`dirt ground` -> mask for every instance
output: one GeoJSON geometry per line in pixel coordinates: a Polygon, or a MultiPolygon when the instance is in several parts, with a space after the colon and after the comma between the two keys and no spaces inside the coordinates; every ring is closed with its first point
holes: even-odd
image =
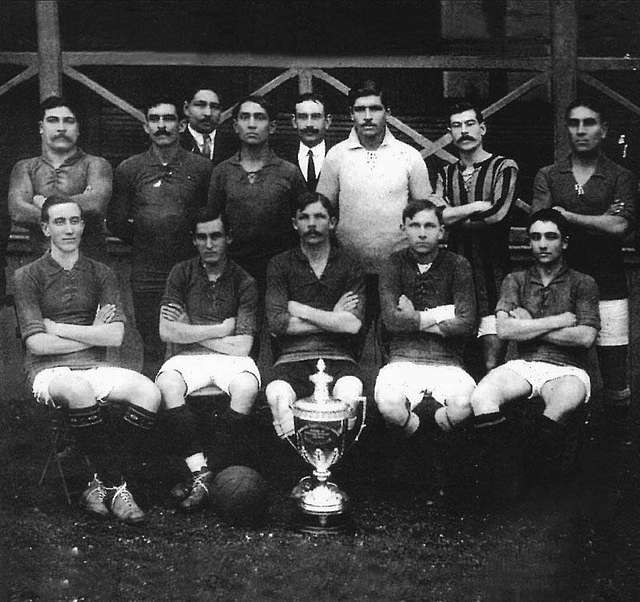
{"type": "MultiPolygon", "coordinates": [[[[640,600],[640,512],[638,508],[640,477],[636,419],[624,431],[613,436],[600,427],[590,431],[581,454],[581,469],[575,478],[559,485],[533,488],[518,502],[500,510],[453,508],[442,494],[427,457],[405,457],[406,450],[393,450],[374,424],[358,448],[354,447],[335,477],[353,498],[353,513],[357,528],[354,535],[316,537],[299,535],[291,529],[292,506],[285,496],[304,469],[291,452],[276,446],[263,415],[256,432],[262,446],[263,470],[270,487],[266,521],[256,529],[226,526],[214,510],[187,516],[175,512],[165,493],[176,480],[179,463],[163,458],[146,464],[136,487],[147,492],[139,498],[148,513],[148,523],[141,527],[94,521],[66,503],[57,479],[52,471],[41,488],[37,483],[47,451],[48,416],[42,409],[23,399],[3,402],[0,412],[0,543],[0,600],[373,600],[496,601],[640,600]]],[[[72,489],[79,491],[89,475],[78,458],[64,461],[72,489]]]]}

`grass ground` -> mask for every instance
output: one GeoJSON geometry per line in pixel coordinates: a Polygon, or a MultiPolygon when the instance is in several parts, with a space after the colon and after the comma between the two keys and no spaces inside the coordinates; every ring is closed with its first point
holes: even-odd
{"type": "MultiPolygon", "coordinates": [[[[147,465],[143,477],[148,496],[141,498],[150,518],[143,528],[94,521],[66,504],[57,480],[51,475],[41,489],[36,483],[46,454],[47,415],[24,400],[5,401],[0,410],[0,584],[0,600],[377,600],[498,601],[640,600],[640,512],[639,508],[640,468],[635,422],[623,440],[613,443],[600,436],[588,440],[581,457],[582,470],[575,479],[560,486],[530,490],[523,500],[503,511],[454,510],[442,496],[424,458],[383,462],[394,451],[379,440],[374,428],[337,473],[338,482],[351,494],[357,530],[354,536],[312,537],[295,534],[290,527],[292,507],[285,497],[301,468],[293,456],[274,447],[266,420],[259,431],[266,460],[263,469],[270,483],[269,511],[263,526],[249,529],[226,526],[213,510],[190,516],[175,513],[165,494],[175,480],[177,464],[163,460],[147,465]]],[[[72,486],[80,489],[88,476],[78,459],[66,463],[72,486]]]]}

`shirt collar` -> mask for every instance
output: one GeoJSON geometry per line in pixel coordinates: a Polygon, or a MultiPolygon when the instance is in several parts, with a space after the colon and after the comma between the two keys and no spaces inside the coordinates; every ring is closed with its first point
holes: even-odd
{"type": "MultiPolygon", "coordinates": [[[[490,154],[488,157],[481,161],[475,162],[473,164],[474,169],[480,167],[480,166],[494,158],[494,154],[490,154]]],[[[459,159],[457,163],[456,164],[457,167],[461,172],[465,170],[467,166],[459,159]]]]}
{"type": "MultiPolygon", "coordinates": [[[[555,276],[550,282],[548,286],[553,283],[564,279],[569,269],[565,259],[563,257],[561,267],[559,271],[555,276]]],[[[529,268],[530,281],[544,286],[538,269],[535,264],[529,268]]]]}
{"type": "MultiPolygon", "coordinates": [[[[300,245],[299,243],[297,246],[292,249],[293,257],[297,260],[306,264],[310,263],[309,262],[307,256],[303,252],[300,245]]],[[[338,249],[335,244],[332,243],[330,246],[330,250],[327,264],[336,258],[335,257],[338,253],[338,249]]]]}
{"type": "MultiPolygon", "coordinates": [[[[188,131],[200,148],[202,148],[204,141],[204,135],[196,130],[189,124],[187,127],[188,131]]],[[[217,130],[214,129],[209,135],[211,143],[214,143],[217,130]]]]}
{"type": "MultiPolygon", "coordinates": [[[[601,152],[598,157],[595,170],[591,177],[606,177],[610,170],[610,165],[612,162],[601,152]]],[[[558,170],[562,173],[567,173],[572,174],[572,155],[570,152],[566,157],[558,162],[558,170]]]]}
{"type": "MultiPolygon", "coordinates": [[[[407,247],[402,251],[406,261],[418,272],[418,262],[413,253],[412,252],[410,247],[407,247]]],[[[431,263],[431,268],[426,272],[428,273],[441,260],[442,255],[442,250],[440,247],[435,257],[431,263]]]]}
{"type": "Polygon", "coordinates": [[[314,161],[318,158],[324,157],[325,153],[326,144],[325,140],[323,140],[316,145],[312,147],[307,146],[301,142],[299,143],[298,156],[299,160],[300,159],[307,156],[310,149],[313,153],[314,161]]]}
{"type": "MultiPolygon", "coordinates": [[[[43,256],[43,263],[46,273],[49,275],[55,274],[61,271],[65,271],[65,269],[56,261],[53,258],[50,250],[47,250],[43,256]]],[[[71,269],[85,271],[89,269],[90,263],[84,255],[80,252],[78,260],[71,269]]]]}
{"type": "MultiPolygon", "coordinates": [[[[223,269],[218,278],[213,282],[219,282],[227,278],[230,272],[230,258],[227,256],[225,260],[225,264],[223,269]]],[[[206,268],[201,260],[199,256],[193,258],[193,260],[197,265],[201,274],[206,281],[210,282],[206,268]]]]}
{"type": "MultiPolygon", "coordinates": [[[[353,149],[360,148],[364,148],[359,139],[356,132],[355,127],[351,129],[351,130],[349,135],[347,139],[348,144],[348,148],[353,149]]],[[[386,126],[385,135],[379,148],[385,146],[391,145],[395,140],[395,136],[391,132],[386,126]]]]}
{"type": "MultiPolygon", "coordinates": [[[[190,154],[189,152],[179,145],[178,146],[175,154],[171,160],[167,165],[179,165],[183,163],[184,158],[190,154]]],[[[152,144],[147,151],[147,157],[152,165],[164,166],[158,155],[155,151],[152,144]]]]}
{"type": "MultiPolygon", "coordinates": [[[[265,159],[264,167],[282,161],[270,147],[269,151],[265,159]]],[[[229,158],[230,162],[237,165],[241,165],[241,150],[237,152],[229,158]]]]}
{"type": "MultiPolygon", "coordinates": [[[[76,147],[76,152],[70,156],[66,158],[60,166],[59,168],[72,165],[76,163],[83,158],[85,154],[80,147],[76,147]]],[[[39,158],[45,163],[53,168],[53,166],[47,158],[43,155],[39,158]]]]}

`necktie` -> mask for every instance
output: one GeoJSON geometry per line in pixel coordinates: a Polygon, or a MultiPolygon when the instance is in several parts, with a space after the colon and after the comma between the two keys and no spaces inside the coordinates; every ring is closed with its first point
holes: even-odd
{"type": "Polygon", "coordinates": [[[314,192],[315,190],[317,181],[315,167],[313,159],[313,152],[310,148],[308,152],[307,178],[307,186],[308,190],[314,192]]]}
{"type": "Polygon", "coordinates": [[[202,150],[202,155],[209,159],[211,159],[211,139],[208,133],[203,135],[204,140],[202,150]]]}

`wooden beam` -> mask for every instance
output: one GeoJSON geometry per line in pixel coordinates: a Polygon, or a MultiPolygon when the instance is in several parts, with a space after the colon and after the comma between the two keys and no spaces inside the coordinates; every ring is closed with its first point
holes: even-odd
{"type": "MultiPolygon", "coordinates": [[[[250,94],[257,95],[265,95],[286,81],[298,75],[298,69],[288,69],[288,70],[274,78],[250,94]]],[[[231,117],[233,110],[237,103],[236,103],[224,111],[221,115],[220,123],[223,123],[231,117]]]]}
{"type": "Polygon", "coordinates": [[[345,84],[336,78],[332,76],[324,71],[320,69],[313,69],[312,72],[313,76],[318,78],[324,81],[336,89],[344,95],[348,95],[350,88],[345,84]]]}
{"type": "Polygon", "coordinates": [[[549,73],[542,73],[525,82],[483,110],[482,113],[485,119],[502,109],[528,92],[532,89],[544,84],[549,80],[549,73]]]}
{"type": "Polygon", "coordinates": [[[302,69],[298,71],[298,88],[299,94],[304,94],[313,92],[313,78],[312,71],[308,69],[302,69]]]}
{"type": "Polygon", "coordinates": [[[34,52],[0,52],[0,64],[14,64],[30,66],[31,65],[36,65],[38,60],[38,54],[34,52]]]}
{"type": "Polygon", "coordinates": [[[637,115],[640,115],[640,107],[622,95],[615,91],[599,80],[590,75],[585,73],[578,74],[579,79],[608,96],[626,108],[637,115]]]}
{"type": "Polygon", "coordinates": [[[640,57],[633,57],[626,55],[623,57],[578,57],[577,62],[577,66],[580,71],[635,71],[640,70],[640,57]]]}
{"type": "Polygon", "coordinates": [[[391,125],[408,136],[423,148],[424,151],[429,151],[424,156],[428,156],[432,154],[436,154],[443,159],[452,162],[456,162],[457,158],[448,152],[439,147],[430,140],[397,118],[391,115],[387,116],[387,123],[391,125]]]}
{"type": "Polygon", "coordinates": [[[23,82],[26,81],[38,73],[38,69],[35,65],[31,65],[26,69],[22,71],[18,74],[0,86],[0,96],[1,96],[14,87],[23,82]]]}
{"type": "Polygon", "coordinates": [[[63,70],[64,74],[87,87],[97,94],[105,99],[125,112],[129,114],[142,123],[145,123],[145,117],[144,113],[123,99],[80,72],[71,67],[64,65],[63,70]]]}
{"type": "Polygon", "coordinates": [[[576,96],[577,52],[577,21],[576,0],[549,0],[551,13],[552,47],[552,100],[555,112],[554,129],[554,145],[556,161],[565,156],[569,151],[569,145],[567,140],[564,113],[566,107],[576,96]]]}
{"type": "Polygon", "coordinates": [[[72,66],[87,65],[119,65],[124,66],[137,65],[160,66],[213,67],[290,68],[304,69],[323,68],[393,68],[416,69],[479,70],[491,70],[542,71],[551,67],[549,56],[528,56],[478,55],[474,56],[448,55],[334,56],[311,56],[239,53],[195,53],[138,51],[130,52],[103,51],[99,52],[69,51],[64,53],[63,58],[65,63],[72,66]]]}
{"type": "Polygon", "coordinates": [[[62,94],[62,79],[61,74],[62,68],[60,34],[58,10],[58,4],[56,0],[36,0],[35,5],[37,25],[38,53],[40,93],[40,101],[50,96],[62,94]]]}

